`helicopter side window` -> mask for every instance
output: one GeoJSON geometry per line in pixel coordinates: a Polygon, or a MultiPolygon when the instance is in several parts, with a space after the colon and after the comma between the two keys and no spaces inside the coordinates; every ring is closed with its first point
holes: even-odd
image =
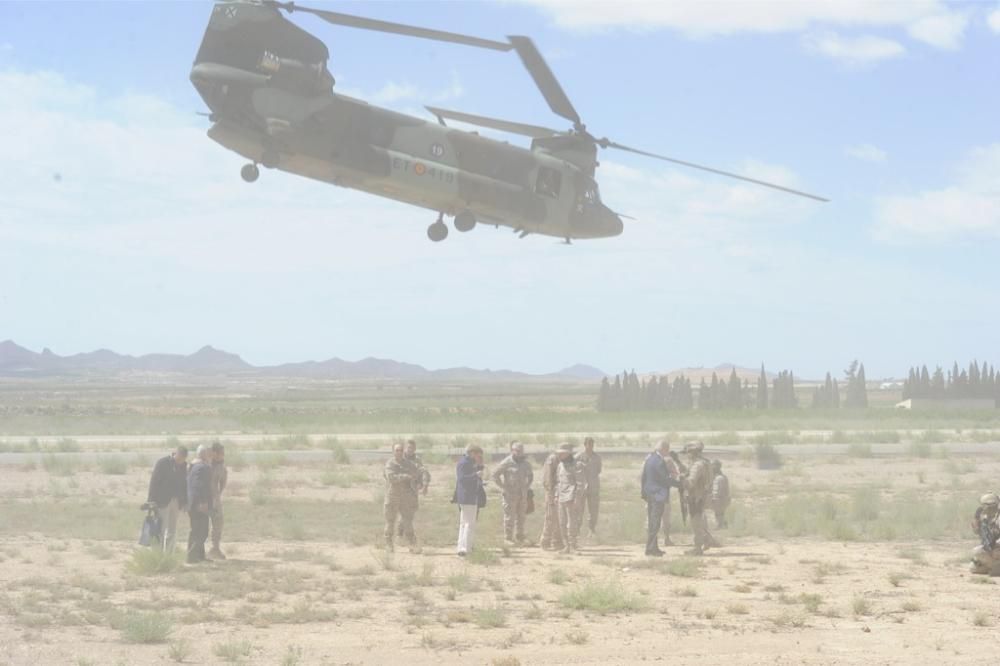
{"type": "Polygon", "coordinates": [[[596,185],[589,185],[585,190],[583,196],[585,203],[592,205],[599,203],[599,196],[598,191],[596,185]]]}
{"type": "Polygon", "coordinates": [[[540,166],[536,180],[535,189],[536,194],[556,199],[560,196],[562,174],[558,171],[554,169],[540,166]]]}

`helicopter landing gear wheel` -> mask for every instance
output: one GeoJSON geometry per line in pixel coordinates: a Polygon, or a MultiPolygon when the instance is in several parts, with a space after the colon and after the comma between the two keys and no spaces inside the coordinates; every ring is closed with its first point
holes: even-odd
{"type": "Polygon", "coordinates": [[[254,183],[259,177],[259,170],[256,164],[251,163],[243,166],[240,173],[243,180],[248,183],[254,183]]]}
{"type": "Polygon", "coordinates": [[[460,232],[466,232],[470,231],[475,227],[477,222],[474,215],[468,211],[464,211],[459,213],[455,216],[454,223],[455,228],[460,232]]]}
{"type": "Polygon", "coordinates": [[[430,240],[434,242],[439,242],[444,240],[448,235],[448,226],[439,218],[436,222],[430,225],[427,230],[427,235],[430,240]]]}
{"type": "Polygon", "coordinates": [[[427,235],[430,240],[434,242],[439,242],[444,240],[448,235],[448,228],[443,219],[444,214],[440,212],[436,222],[430,225],[427,230],[427,235]]]}

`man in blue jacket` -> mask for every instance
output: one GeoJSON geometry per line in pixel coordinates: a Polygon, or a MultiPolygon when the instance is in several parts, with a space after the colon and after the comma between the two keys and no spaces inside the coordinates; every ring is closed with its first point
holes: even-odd
{"type": "Polygon", "coordinates": [[[175,547],[177,525],[179,514],[187,505],[187,489],[186,482],[188,449],[179,445],[176,450],[158,460],[154,467],[150,481],[147,502],[152,504],[162,527],[162,531],[159,546],[167,552],[173,552],[175,547]]]}
{"type": "Polygon", "coordinates": [[[188,503],[191,528],[188,541],[187,562],[193,564],[206,560],[205,549],[205,543],[209,535],[210,516],[213,506],[212,479],[212,469],[211,464],[213,457],[211,449],[205,445],[199,445],[196,454],[196,462],[192,465],[187,478],[188,503]]]}
{"type": "Polygon", "coordinates": [[[647,556],[661,557],[664,553],[658,546],[658,535],[663,517],[665,507],[669,499],[670,487],[676,485],[675,481],[671,478],[667,468],[666,459],[669,454],[669,444],[661,441],[657,449],[648,455],[644,463],[641,478],[641,491],[642,497],[647,503],[647,538],[645,552],[647,556]]]}
{"type": "Polygon", "coordinates": [[[457,554],[462,558],[473,550],[476,524],[479,508],[485,505],[486,498],[483,483],[483,449],[477,445],[471,444],[466,447],[466,453],[458,462],[456,468],[456,487],[452,502],[459,506],[459,527],[457,549],[457,554]]]}

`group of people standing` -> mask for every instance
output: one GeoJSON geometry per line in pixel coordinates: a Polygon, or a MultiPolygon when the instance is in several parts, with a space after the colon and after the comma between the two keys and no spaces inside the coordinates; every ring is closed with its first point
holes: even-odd
{"type": "Polygon", "coordinates": [[[228,473],[225,463],[225,448],[220,442],[210,445],[201,445],[195,450],[195,463],[188,465],[188,449],[182,445],[155,463],[149,485],[147,504],[156,515],[161,529],[157,546],[170,553],[175,552],[177,525],[180,513],[187,512],[191,520],[186,555],[187,562],[192,564],[206,560],[205,544],[211,533],[212,549],[207,555],[217,559],[227,559],[220,548],[224,521],[222,494],[228,482],[228,473]]]}
{"type": "Polygon", "coordinates": [[[659,534],[662,528],[665,547],[674,545],[670,538],[671,516],[671,488],[676,489],[681,505],[681,514],[691,525],[695,544],[688,554],[699,556],[706,550],[720,545],[708,530],[707,510],[714,510],[717,528],[726,528],[725,512],[731,501],[729,480],[722,472],[720,460],[708,461],[703,455],[703,443],[691,442],[685,445],[683,451],[689,459],[687,465],[672,451],[669,442],[662,440],[654,452],[648,455],[644,463],[641,478],[641,497],[647,504],[647,535],[645,555],[657,557],[665,554],[659,547],[659,534]]]}
{"type": "MultiPolygon", "coordinates": [[[[601,458],[594,450],[594,439],[586,438],[584,452],[574,457],[572,444],[564,444],[548,456],[542,468],[542,484],[544,492],[544,516],[540,544],[543,549],[571,553],[578,548],[578,538],[585,512],[589,511],[589,530],[596,534],[600,497],[601,458]]],[[[500,489],[503,513],[504,538],[508,545],[533,545],[526,535],[526,517],[535,510],[534,492],[531,486],[534,480],[533,468],[521,442],[511,441],[509,454],[496,467],[491,477],[494,484],[500,489]]],[[[459,528],[456,554],[463,557],[473,550],[479,510],[486,505],[484,452],[481,446],[470,444],[456,466],[456,488],[451,501],[459,506],[459,528]]]]}
{"type": "MultiPolygon", "coordinates": [[[[726,527],[725,511],[730,501],[729,484],[718,461],[709,462],[702,456],[703,446],[699,441],[684,446],[690,460],[686,465],[671,451],[669,442],[662,442],[644,461],[640,484],[643,499],[647,502],[647,556],[661,556],[663,552],[658,545],[658,534],[662,528],[665,546],[673,545],[670,536],[670,488],[676,488],[682,505],[682,515],[690,517],[695,544],[691,553],[699,555],[709,548],[720,545],[709,532],[705,511],[714,509],[718,528],[726,527]]],[[[501,492],[504,538],[509,545],[533,545],[526,535],[526,518],[535,508],[533,467],[520,442],[512,441],[509,453],[496,467],[490,477],[485,477],[484,450],[480,445],[470,444],[456,466],[456,485],[451,502],[458,506],[459,522],[456,552],[462,558],[473,550],[479,511],[487,504],[486,483],[490,479],[501,492]]],[[[596,534],[600,509],[602,462],[592,437],[584,440],[584,451],[575,456],[573,444],[565,443],[547,456],[541,469],[544,515],[539,544],[542,548],[569,554],[577,550],[585,515],[590,535],[596,534]]],[[[384,509],[386,547],[392,551],[399,521],[398,535],[406,538],[413,552],[420,551],[412,524],[421,493],[426,495],[430,476],[416,452],[416,443],[410,439],[405,445],[397,442],[384,470],[386,486],[384,509]]]]}

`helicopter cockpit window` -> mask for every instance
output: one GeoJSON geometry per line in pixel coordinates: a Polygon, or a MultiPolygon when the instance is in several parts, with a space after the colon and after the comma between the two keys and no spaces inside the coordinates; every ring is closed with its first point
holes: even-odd
{"type": "Polygon", "coordinates": [[[600,202],[600,198],[598,189],[596,183],[590,183],[583,192],[584,203],[595,205],[600,202]]]}
{"type": "Polygon", "coordinates": [[[554,169],[546,167],[540,167],[538,173],[536,181],[535,190],[537,194],[553,198],[558,198],[560,194],[562,174],[558,171],[554,169]]]}

